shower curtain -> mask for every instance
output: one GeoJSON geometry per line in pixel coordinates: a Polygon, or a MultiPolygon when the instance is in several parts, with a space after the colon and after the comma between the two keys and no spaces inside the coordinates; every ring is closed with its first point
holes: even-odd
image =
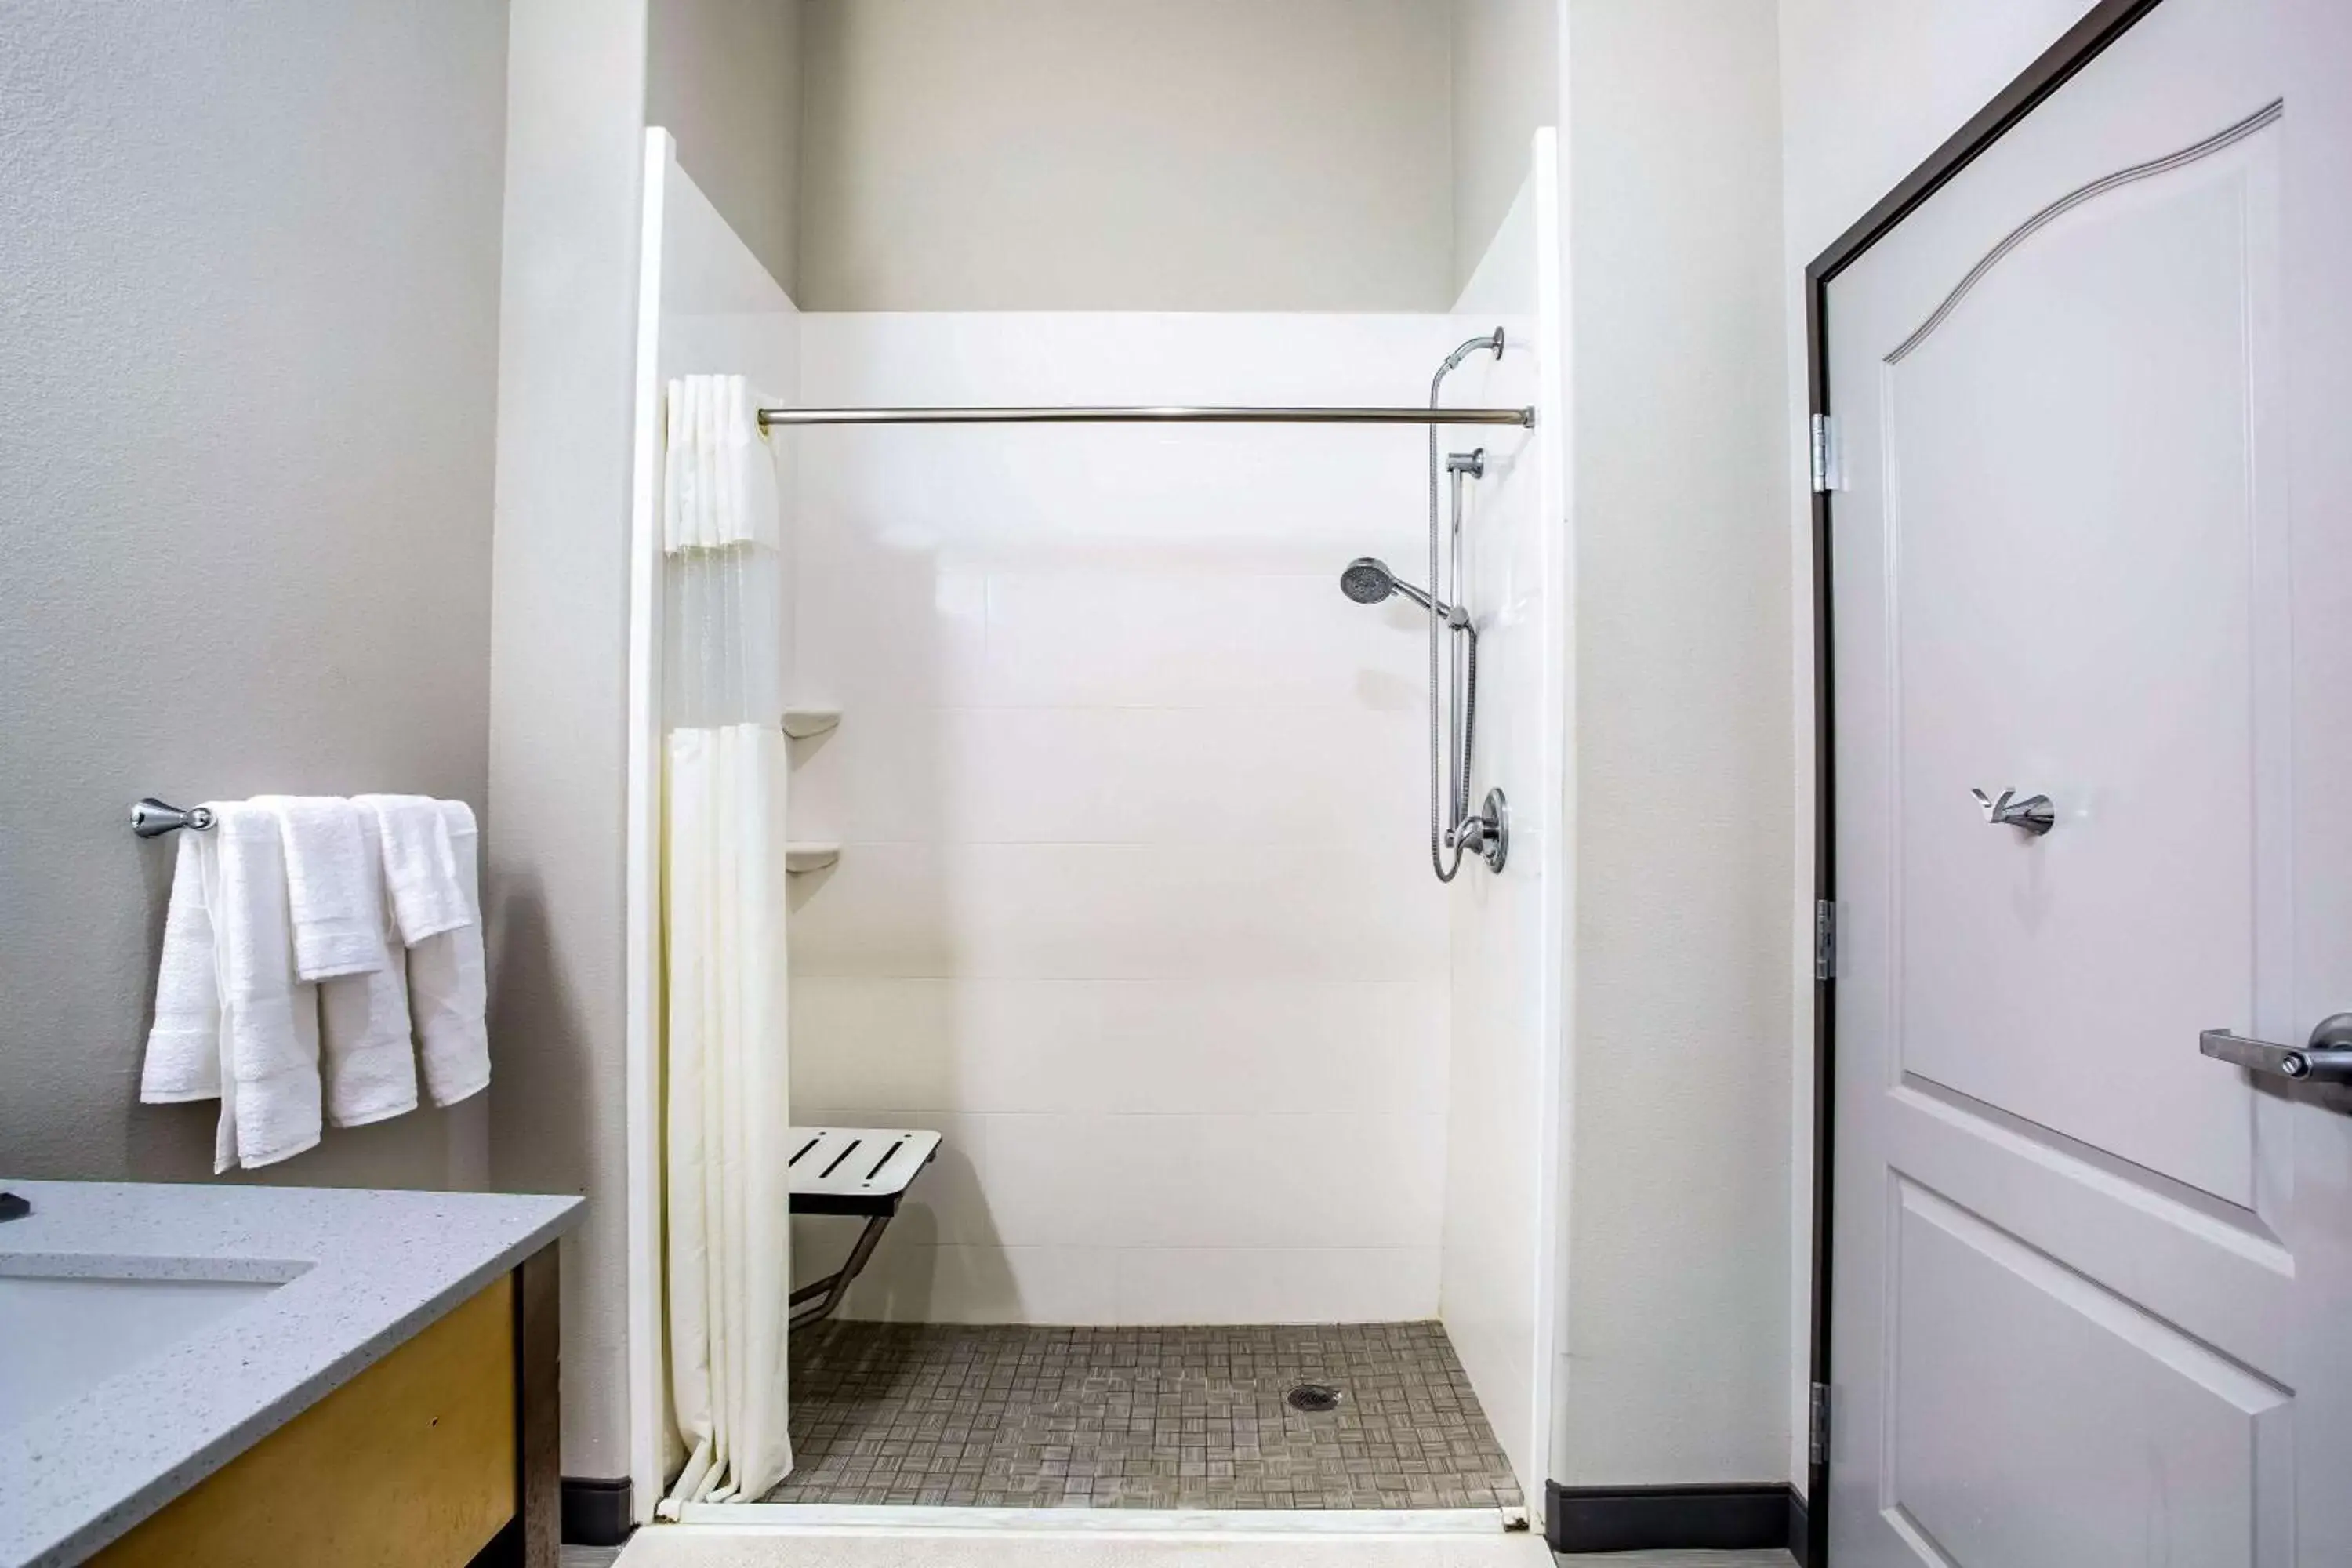
{"type": "Polygon", "coordinates": [[[790,1471],[785,1343],[791,1281],[786,1155],[789,1113],[785,993],[780,524],[774,466],[743,377],[689,376],[668,383],[663,495],[664,663],[663,928],[667,1266],[671,1410],[688,1459],[665,1504],[755,1500],[790,1471]]]}

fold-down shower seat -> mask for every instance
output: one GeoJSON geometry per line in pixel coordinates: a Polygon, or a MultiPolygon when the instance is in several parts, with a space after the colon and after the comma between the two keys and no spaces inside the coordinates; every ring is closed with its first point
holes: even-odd
{"type": "Polygon", "coordinates": [[[866,1222],[839,1270],[792,1291],[790,1325],[796,1329],[825,1320],[837,1308],[851,1283],[862,1272],[912,1182],[936,1155],[941,1138],[937,1132],[918,1130],[795,1127],[791,1131],[789,1171],[791,1215],[863,1216],[866,1222]]]}

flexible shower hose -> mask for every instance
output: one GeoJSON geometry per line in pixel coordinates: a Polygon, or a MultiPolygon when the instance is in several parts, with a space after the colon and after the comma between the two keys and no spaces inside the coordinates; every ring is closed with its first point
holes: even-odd
{"type": "MultiPolygon", "coordinates": [[[[1467,642],[1460,704],[1462,721],[1459,749],[1453,759],[1454,786],[1450,802],[1441,776],[1441,756],[1445,749],[1441,739],[1439,649],[1441,633],[1457,629],[1436,612],[1434,604],[1446,602],[1439,588],[1440,532],[1438,426],[1428,426],[1429,592],[1434,603],[1429,617],[1430,756],[1430,847],[1433,870],[1441,883],[1450,883],[1458,873],[1465,855],[1459,831],[1469,816],[1470,767],[1475,717],[1477,637],[1464,604],[1464,584],[1452,584],[1452,603],[1467,642]],[[1453,831],[1450,836],[1442,818],[1450,804],[1453,831]],[[1444,853],[1451,847],[1450,863],[1444,853]]],[[[1465,341],[1445,359],[1431,381],[1430,408],[1438,408],[1443,382],[1468,355],[1482,349],[1499,351],[1498,333],[1465,341]]],[[[1454,490],[1455,525],[1458,531],[1460,479],[1456,474],[1454,490]]],[[[1460,562],[1457,541],[1455,565],[1458,579],[1460,562]]]]}

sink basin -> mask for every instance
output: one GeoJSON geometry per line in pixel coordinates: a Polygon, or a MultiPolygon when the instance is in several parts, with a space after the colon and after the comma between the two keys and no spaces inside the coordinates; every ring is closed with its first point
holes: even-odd
{"type": "Polygon", "coordinates": [[[234,1277],[224,1277],[220,1259],[141,1259],[131,1272],[91,1273],[67,1260],[21,1257],[0,1258],[0,1432],[46,1414],[263,1298],[302,1271],[302,1265],[231,1264],[234,1277]]]}

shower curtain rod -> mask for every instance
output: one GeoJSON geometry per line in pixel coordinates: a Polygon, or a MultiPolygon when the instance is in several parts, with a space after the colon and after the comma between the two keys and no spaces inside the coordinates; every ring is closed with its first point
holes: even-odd
{"type": "Polygon", "coordinates": [[[1120,406],[762,408],[757,412],[761,427],[824,425],[1089,423],[1311,423],[1401,425],[1496,425],[1533,426],[1534,408],[1324,407],[1161,405],[1158,406],[1120,406]]]}

